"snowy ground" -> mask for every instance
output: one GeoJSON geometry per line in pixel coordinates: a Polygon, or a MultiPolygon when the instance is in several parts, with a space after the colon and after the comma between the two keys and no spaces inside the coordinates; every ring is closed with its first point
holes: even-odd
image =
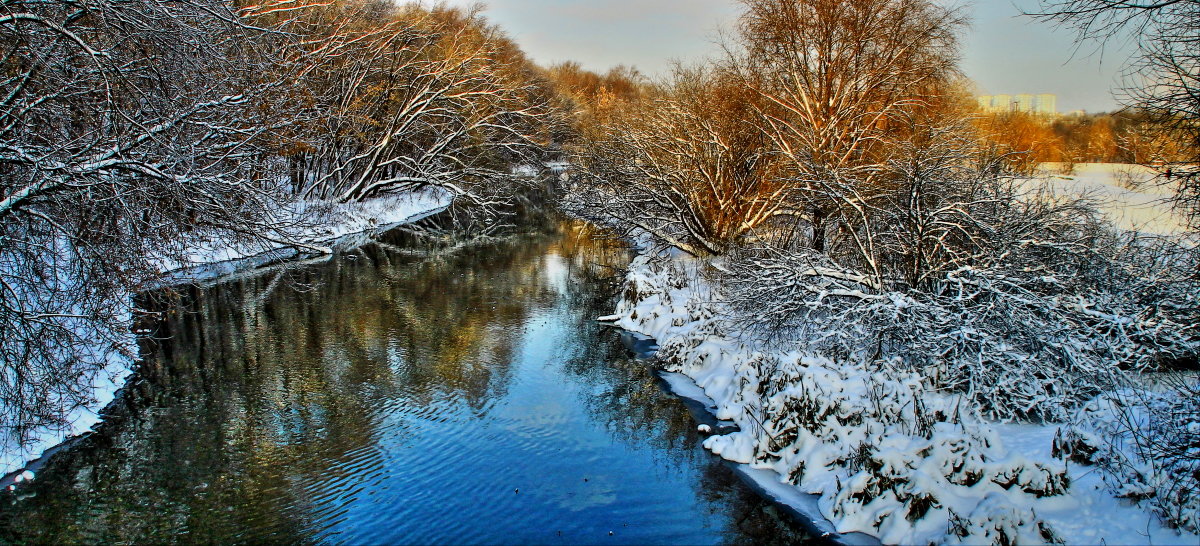
{"type": "MultiPolygon", "coordinates": [[[[776,498],[820,519],[816,527],[840,533],[860,532],[877,537],[884,543],[1021,543],[1064,542],[1068,544],[1200,544],[1200,537],[1165,528],[1147,506],[1114,497],[1096,468],[1065,462],[1050,455],[1057,426],[989,423],[960,408],[959,398],[932,393],[919,376],[886,370],[868,370],[855,362],[839,362],[795,348],[764,347],[735,332],[728,332],[720,290],[703,274],[709,262],[676,256],[662,260],[641,256],[632,263],[616,314],[602,319],[656,340],[666,369],[691,379],[690,384],[677,378],[670,383],[681,395],[705,401],[718,419],[732,421],[741,430],[710,435],[704,446],[727,460],[739,463],[776,498]]],[[[846,542],[860,542],[853,534],[846,542]]]]}
{"type": "Polygon", "coordinates": [[[290,215],[309,218],[296,238],[312,248],[301,248],[281,242],[240,245],[217,241],[191,249],[185,261],[162,259],[159,268],[166,273],[164,284],[171,284],[210,279],[307,254],[319,254],[323,251],[360,244],[364,241],[356,235],[371,236],[391,229],[399,225],[413,222],[445,209],[450,203],[451,197],[442,191],[427,191],[408,194],[387,196],[362,202],[330,204],[318,203],[299,203],[290,215]]]}
{"type": "Polygon", "coordinates": [[[1062,165],[1050,163],[1042,166],[1038,173],[1039,177],[1030,182],[1037,187],[1043,187],[1058,193],[1070,195],[1086,195],[1096,200],[1100,208],[1119,228],[1157,234],[1174,234],[1183,231],[1186,226],[1182,217],[1170,209],[1169,199],[1172,195],[1172,189],[1156,183],[1154,170],[1140,165],[1118,164],[1077,164],[1070,173],[1064,174],[1062,165]]]}
{"type": "MultiPolygon", "coordinates": [[[[253,245],[229,245],[216,240],[191,250],[185,262],[163,258],[158,260],[160,269],[164,272],[164,285],[213,280],[228,275],[253,269],[268,264],[309,255],[319,255],[322,249],[342,249],[363,244],[372,236],[403,224],[414,222],[443,210],[450,205],[451,197],[444,192],[422,192],[412,194],[382,197],[364,202],[328,205],[307,203],[297,205],[291,214],[307,214],[311,219],[304,222],[306,227],[297,238],[309,248],[299,248],[282,242],[253,245]]],[[[32,473],[14,474],[49,449],[91,429],[100,419],[99,411],[112,401],[131,373],[130,363],[122,360],[113,362],[93,380],[94,404],[71,411],[66,418],[71,425],[62,429],[43,430],[32,442],[24,446],[0,445],[0,474],[9,473],[0,483],[0,487],[31,477],[32,473]]]]}

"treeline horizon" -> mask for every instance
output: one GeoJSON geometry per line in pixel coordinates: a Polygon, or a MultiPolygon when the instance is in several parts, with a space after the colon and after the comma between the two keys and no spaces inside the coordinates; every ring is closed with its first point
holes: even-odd
{"type": "MultiPolygon", "coordinates": [[[[1133,106],[1120,108],[1111,111],[1049,115],[1025,112],[989,112],[968,103],[975,93],[969,89],[963,89],[960,98],[964,116],[973,116],[982,138],[999,152],[1012,154],[1010,161],[1018,172],[1031,174],[1036,166],[1043,163],[1115,163],[1145,165],[1186,162],[1186,143],[1170,126],[1150,113],[1133,106]]],[[[574,61],[563,61],[542,69],[560,89],[584,107],[590,116],[614,108],[616,103],[651,95],[656,84],[633,65],[617,65],[606,71],[587,70],[574,61]]]]}

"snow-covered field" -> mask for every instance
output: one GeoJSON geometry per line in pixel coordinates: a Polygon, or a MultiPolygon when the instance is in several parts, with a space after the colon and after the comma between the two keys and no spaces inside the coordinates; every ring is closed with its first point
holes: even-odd
{"type": "Polygon", "coordinates": [[[1099,469],[1052,457],[1051,451],[1057,425],[989,423],[970,410],[960,397],[932,392],[927,381],[915,374],[810,354],[794,344],[762,344],[727,328],[729,312],[718,287],[704,273],[713,263],[678,256],[652,259],[644,254],[632,263],[617,313],[601,319],[657,340],[666,370],[688,376],[695,386],[682,385],[677,392],[713,406],[716,418],[734,422],[740,431],[709,436],[704,446],[725,459],[744,464],[748,475],[776,480],[771,495],[820,520],[817,527],[843,533],[862,532],[888,543],[935,543],[1200,544],[1200,536],[1166,528],[1146,503],[1116,498],[1099,469]]]}
{"type": "MultiPolygon", "coordinates": [[[[304,215],[297,224],[305,226],[295,238],[306,247],[302,248],[283,242],[274,242],[251,245],[237,245],[215,240],[190,250],[185,261],[163,258],[157,260],[163,275],[163,285],[212,280],[265,265],[308,255],[320,255],[325,251],[364,244],[374,235],[404,224],[414,222],[443,210],[450,205],[451,196],[443,192],[430,191],[403,195],[388,196],[359,203],[334,204],[302,203],[289,212],[294,216],[304,215]]],[[[0,444],[0,474],[11,473],[24,467],[47,450],[91,429],[100,419],[99,412],[112,401],[131,373],[130,362],[114,359],[93,381],[94,405],[70,411],[66,417],[67,428],[41,430],[33,441],[23,446],[0,444]]],[[[28,477],[17,474],[0,481],[0,487],[7,481],[24,479],[28,477]]]]}
{"type": "Polygon", "coordinates": [[[1044,188],[1063,195],[1085,195],[1095,200],[1099,208],[1114,224],[1123,229],[1158,234],[1176,234],[1186,229],[1185,220],[1171,208],[1169,201],[1172,195],[1172,189],[1154,181],[1155,171],[1145,166],[1124,164],[1076,164],[1070,173],[1064,174],[1062,165],[1050,163],[1041,165],[1037,177],[1029,182],[1031,188],[1044,188]]]}

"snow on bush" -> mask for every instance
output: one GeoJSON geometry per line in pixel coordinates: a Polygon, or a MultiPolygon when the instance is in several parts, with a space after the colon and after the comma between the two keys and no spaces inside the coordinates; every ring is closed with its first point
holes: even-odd
{"type": "Polygon", "coordinates": [[[1117,496],[1134,499],[1147,499],[1157,514],[1170,524],[1192,532],[1200,532],[1200,379],[1193,377],[1173,377],[1165,389],[1157,390],[1141,387],[1130,387],[1097,398],[1084,407],[1070,427],[1055,439],[1054,454],[1078,463],[1099,465],[1105,472],[1105,480],[1117,496]]]}
{"type": "Polygon", "coordinates": [[[978,542],[1050,542],[1059,540],[1050,525],[1035,515],[1039,499],[1061,495],[1070,484],[1062,462],[1037,462],[1005,451],[995,433],[981,424],[967,397],[940,394],[927,376],[906,368],[899,359],[877,360],[869,367],[853,359],[817,357],[802,345],[792,350],[729,335],[721,319],[730,313],[721,295],[698,273],[703,261],[655,260],[643,255],[632,262],[619,312],[618,325],[656,337],[667,368],[691,376],[718,404],[717,417],[738,423],[740,431],[708,438],[704,446],[726,459],[773,470],[800,489],[821,495],[820,507],[841,532],[865,531],[889,543],[978,542]]]}
{"type": "Polygon", "coordinates": [[[1093,226],[1094,232],[1020,241],[991,257],[983,255],[975,265],[962,265],[948,272],[931,288],[914,289],[895,282],[880,290],[867,275],[840,267],[823,255],[811,252],[749,252],[729,266],[721,284],[728,286],[738,328],[768,339],[787,339],[816,352],[840,359],[864,362],[867,367],[893,366],[927,377],[934,389],[966,396],[972,406],[989,418],[1066,421],[1082,403],[1119,384],[1124,372],[1153,369],[1161,365],[1195,358],[1200,351],[1200,285],[1192,274],[1196,254],[1167,239],[1115,233],[1093,226]]]}

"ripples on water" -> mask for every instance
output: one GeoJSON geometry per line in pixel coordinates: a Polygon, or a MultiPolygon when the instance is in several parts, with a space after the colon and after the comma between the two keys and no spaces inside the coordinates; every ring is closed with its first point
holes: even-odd
{"type": "Polygon", "coordinates": [[[556,235],[525,236],[483,246],[422,256],[377,244],[322,264],[157,298],[153,306],[165,312],[153,339],[142,342],[143,362],[121,405],[110,412],[98,432],[52,460],[33,483],[0,501],[0,539],[15,542],[260,542],[376,544],[624,544],[791,543],[801,532],[739,483],[726,465],[704,451],[684,406],[664,392],[644,364],[626,357],[616,334],[591,320],[608,312],[617,281],[613,268],[628,258],[622,247],[594,241],[582,225],[568,224],[556,235]]]}

